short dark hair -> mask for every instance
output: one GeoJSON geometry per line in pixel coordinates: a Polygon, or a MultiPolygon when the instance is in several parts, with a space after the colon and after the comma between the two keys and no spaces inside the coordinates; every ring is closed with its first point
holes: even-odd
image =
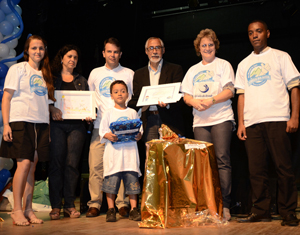
{"type": "Polygon", "coordinates": [[[110,88],[110,94],[112,94],[112,90],[114,85],[119,84],[121,84],[125,86],[127,92],[128,94],[128,88],[125,82],[121,80],[115,80],[115,81],[111,83],[110,88]]]}
{"type": "Polygon", "coordinates": [[[118,41],[119,40],[113,37],[111,37],[107,39],[104,41],[104,44],[103,51],[105,51],[105,47],[107,43],[113,44],[114,45],[120,49],[121,52],[121,43],[118,41]]]}
{"type": "Polygon", "coordinates": [[[256,20],[252,20],[248,25],[249,27],[250,24],[258,22],[264,25],[265,29],[268,30],[268,26],[265,21],[258,19],[254,19],[256,20]]]}

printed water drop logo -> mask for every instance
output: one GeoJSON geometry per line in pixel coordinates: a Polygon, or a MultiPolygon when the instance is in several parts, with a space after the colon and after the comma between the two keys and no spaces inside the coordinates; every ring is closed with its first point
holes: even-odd
{"type": "MultiPolygon", "coordinates": [[[[214,74],[214,72],[212,71],[206,70],[202,70],[204,71],[201,71],[194,76],[193,81],[193,85],[195,85],[195,83],[202,82],[214,82],[213,78],[214,74]]],[[[207,87],[204,88],[207,89],[207,87]]]]}
{"type": "Polygon", "coordinates": [[[249,86],[253,85],[254,86],[261,86],[267,82],[267,80],[271,80],[271,76],[269,74],[270,69],[271,71],[271,66],[270,68],[269,64],[259,63],[255,63],[257,64],[252,65],[247,72],[247,76],[248,84],[249,86]]]}
{"type": "Polygon", "coordinates": [[[30,82],[30,90],[31,94],[33,91],[36,95],[40,96],[43,96],[47,94],[47,88],[45,83],[41,76],[39,75],[33,74],[35,75],[32,75],[29,82],[30,82]]]}
{"type": "Polygon", "coordinates": [[[110,97],[110,86],[112,82],[116,80],[115,78],[108,76],[110,77],[106,77],[102,79],[99,85],[99,89],[100,93],[101,94],[105,97],[110,97]]]}

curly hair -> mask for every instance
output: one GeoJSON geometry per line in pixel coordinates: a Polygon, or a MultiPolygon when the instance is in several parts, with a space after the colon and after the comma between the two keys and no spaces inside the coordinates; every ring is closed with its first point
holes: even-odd
{"type": "Polygon", "coordinates": [[[47,42],[41,36],[37,35],[31,35],[26,41],[24,47],[24,59],[25,61],[29,61],[29,57],[28,52],[30,44],[32,40],[39,40],[43,42],[45,50],[45,53],[43,58],[40,62],[39,67],[39,71],[40,69],[43,75],[43,79],[45,80],[48,91],[48,96],[50,100],[56,101],[55,97],[54,99],[54,94],[53,77],[51,71],[48,54],[47,47],[47,42]]]}
{"type": "Polygon", "coordinates": [[[205,37],[211,39],[214,43],[216,51],[217,50],[219,49],[220,45],[220,43],[217,37],[215,32],[211,29],[207,29],[209,28],[202,30],[201,30],[194,41],[194,45],[196,52],[197,56],[201,56],[200,49],[200,43],[202,39],[203,38],[205,37]]]}
{"type": "Polygon", "coordinates": [[[55,77],[59,76],[62,70],[62,64],[61,62],[65,54],[67,54],[69,51],[74,50],[76,51],[78,55],[78,59],[76,67],[74,69],[77,73],[81,73],[81,65],[80,61],[81,53],[79,48],[75,45],[70,44],[64,46],[59,50],[51,63],[51,68],[52,72],[55,77]]]}

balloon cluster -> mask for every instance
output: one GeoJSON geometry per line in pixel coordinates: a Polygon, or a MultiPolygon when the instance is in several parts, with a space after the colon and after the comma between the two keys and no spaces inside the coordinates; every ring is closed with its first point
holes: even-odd
{"type": "MultiPolygon", "coordinates": [[[[0,0],[0,63],[0,101],[2,100],[3,92],[3,88],[6,75],[10,66],[16,63],[17,60],[23,57],[23,53],[16,57],[16,52],[14,49],[18,44],[18,39],[20,38],[24,28],[23,22],[21,16],[22,11],[19,5],[17,5],[21,0],[0,0]]],[[[9,174],[10,177],[9,169],[12,169],[14,163],[12,159],[4,158],[0,157],[0,192],[3,185],[4,187],[9,174]]],[[[3,128],[1,109],[0,105],[0,137],[2,137],[3,128]]]]}
{"type": "Polygon", "coordinates": [[[7,182],[7,181],[11,175],[10,171],[6,169],[2,169],[0,172],[0,193],[3,190],[7,182]]]}
{"type": "Polygon", "coordinates": [[[21,16],[22,11],[19,5],[17,5],[21,0],[0,0],[0,60],[0,100],[2,100],[4,82],[8,69],[11,65],[15,64],[17,60],[23,57],[23,53],[16,57],[16,51],[13,49],[18,45],[18,41],[24,28],[23,23],[21,16]]]}

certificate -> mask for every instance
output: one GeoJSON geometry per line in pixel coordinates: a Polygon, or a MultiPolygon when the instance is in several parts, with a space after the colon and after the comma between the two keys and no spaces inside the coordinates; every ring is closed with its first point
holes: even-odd
{"type": "Polygon", "coordinates": [[[96,119],[96,106],[94,94],[94,91],[71,91],[57,90],[56,89],[55,94],[56,101],[54,106],[62,111],[62,118],[65,119],[84,119],[87,117],[91,117],[92,119],[96,119]]]}
{"type": "Polygon", "coordinates": [[[171,103],[175,103],[180,100],[182,96],[179,92],[180,87],[181,83],[179,82],[177,83],[172,83],[160,85],[152,86],[145,86],[143,87],[137,103],[137,106],[156,105],[157,105],[159,100],[160,101],[166,103],[166,104],[171,103]]]}

